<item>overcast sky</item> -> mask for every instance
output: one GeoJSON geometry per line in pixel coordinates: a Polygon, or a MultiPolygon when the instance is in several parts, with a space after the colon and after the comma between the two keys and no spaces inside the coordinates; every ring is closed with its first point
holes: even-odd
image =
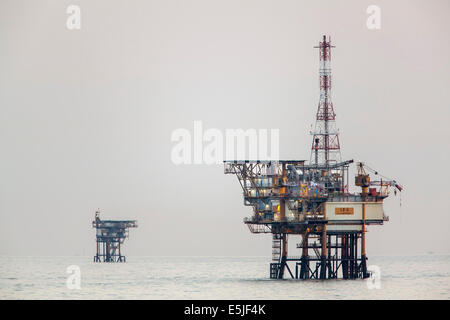
{"type": "Polygon", "coordinates": [[[319,97],[317,45],[323,34],[330,35],[335,48],[332,54],[333,90],[332,97],[340,130],[343,159],[365,160],[371,167],[403,184],[405,189],[401,197],[392,195],[384,204],[391,221],[369,229],[367,244],[368,255],[450,252],[449,163],[450,80],[449,1],[327,1],[263,0],[45,1],[1,0],[0,8],[0,255],[94,255],[94,233],[91,224],[95,210],[100,207],[104,218],[138,219],[139,228],[131,230],[124,253],[128,255],[248,255],[271,256],[271,235],[252,235],[241,221],[253,211],[243,205],[242,193],[236,177],[224,174],[222,165],[174,165],[171,160],[171,133],[178,128],[193,130],[193,120],[201,120],[205,128],[280,129],[280,157],[290,159],[309,159],[311,142],[310,127],[314,122],[319,97]],[[66,8],[73,3],[81,7],[81,30],[68,30],[66,8]],[[368,30],[366,8],[372,4],[381,7],[381,30],[368,30]]]}

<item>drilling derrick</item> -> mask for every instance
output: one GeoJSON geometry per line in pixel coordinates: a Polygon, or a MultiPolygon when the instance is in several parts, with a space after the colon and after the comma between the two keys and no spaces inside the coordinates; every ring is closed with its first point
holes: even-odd
{"type": "Polygon", "coordinates": [[[100,220],[100,211],[96,211],[95,215],[95,219],[92,223],[92,225],[96,230],[96,254],[94,257],[94,262],[126,262],[126,257],[121,252],[121,245],[128,236],[129,232],[128,228],[136,228],[138,223],[134,220],[100,220]]]}
{"type": "Polygon", "coordinates": [[[270,279],[282,279],[287,274],[296,279],[325,279],[342,278],[346,279],[365,278],[369,276],[366,261],[366,228],[370,225],[381,225],[388,220],[383,211],[383,201],[389,194],[390,186],[401,192],[402,187],[392,179],[372,181],[365,168],[375,175],[379,174],[362,163],[358,163],[358,173],[355,177],[355,185],[361,188],[361,192],[349,193],[349,167],[354,160],[341,161],[339,138],[335,125],[335,114],[330,95],[331,83],[331,72],[329,66],[332,45],[324,36],[318,47],[320,54],[320,98],[313,137],[313,146],[309,163],[305,160],[258,160],[224,161],[224,174],[235,174],[243,190],[244,204],[253,208],[252,216],[243,220],[252,233],[272,233],[272,263],[270,263],[270,279]],[[292,256],[288,256],[288,238],[291,234],[301,238],[296,247],[300,254],[292,256]]]}

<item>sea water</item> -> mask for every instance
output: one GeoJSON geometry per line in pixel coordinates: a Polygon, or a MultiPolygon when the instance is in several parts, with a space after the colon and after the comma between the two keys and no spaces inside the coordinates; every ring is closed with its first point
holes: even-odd
{"type": "Polygon", "coordinates": [[[225,299],[229,300],[240,299],[433,299],[450,299],[450,255],[440,255],[431,254],[421,256],[369,257],[368,265],[379,269],[379,282],[359,279],[353,280],[269,280],[269,258],[265,257],[143,257],[129,256],[126,263],[93,263],[91,257],[0,257],[0,299],[225,299]],[[79,281],[74,281],[75,275],[79,281]]]}

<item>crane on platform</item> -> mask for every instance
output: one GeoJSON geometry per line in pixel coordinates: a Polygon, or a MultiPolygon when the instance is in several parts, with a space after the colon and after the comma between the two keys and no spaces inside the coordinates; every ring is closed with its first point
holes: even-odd
{"type": "Polygon", "coordinates": [[[358,172],[355,178],[355,185],[361,187],[362,191],[361,195],[368,195],[369,193],[374,196],[377,194],[387,196],[389,193],[389,187],[395,188],[394,191],[395,195],[398,189],[399,193],[403,190],[403,186],[396,181],[380,174],[375,170],[371,168],[362,162],[357,162],[357,168],[358,172]],[[381,180],[371,181],[370,179],[370,175],[366,172],[366,168],[370,172],[381,177],[381,180]],[[375,188],[369,188],[371,187],[381,187],[377,192],[375,188]]]}

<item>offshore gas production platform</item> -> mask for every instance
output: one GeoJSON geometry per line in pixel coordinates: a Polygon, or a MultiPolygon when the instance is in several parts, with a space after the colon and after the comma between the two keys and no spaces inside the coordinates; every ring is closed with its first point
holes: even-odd
{"type": "Polygon", "coordinates": [[[121,245],[128,236],[129,232],[128,228],[137,228],[137,220],[100,220],[100,212],[98,209],[95,213],[95,218],[92,222],[92,227],[96,229],[96,254],[94,257],[94,262],[126,262],[126,257],[122,254],[121,245]]]}
{"type": "Polygon", "coordinates": [[[335,124],[336,115],[331,100],[331,72],[330,65],[332,44],[329,37],[324,36],[318,46],[320,59],[319,75],[320,79],[320,96],[313,135],[310,160],[266,160],[225,161],[225,173],[236,175],[243,190],[244,204],[253,208],[253,216],[243,219],[252,233],[272,233],[272,263],[270,263],[270,278],[281,279],[288,273],[294,279],[332,279],[337,278],[352,279],[369,277],[366,261],[366,229],[368,225],[380,225],[389,220],[383,209],[383,200],[388,197],[390,187],[394,188],[395,193],[402,190],[402,186],[392,179],[387,178],[360,162],[356,164],[357,172],[354,180],[359,192],[353,193],[349,191],[349,167],[354,160],[341,161],[339,136],[335,124]],[[296,245],[300,255],[288,256],[288,235],[301,235],[301,242],[296,245]],[[373,181],[369,173],[380,178],[373,181]],[[296,269],[291,269],[293,262],[296,269]]]}

